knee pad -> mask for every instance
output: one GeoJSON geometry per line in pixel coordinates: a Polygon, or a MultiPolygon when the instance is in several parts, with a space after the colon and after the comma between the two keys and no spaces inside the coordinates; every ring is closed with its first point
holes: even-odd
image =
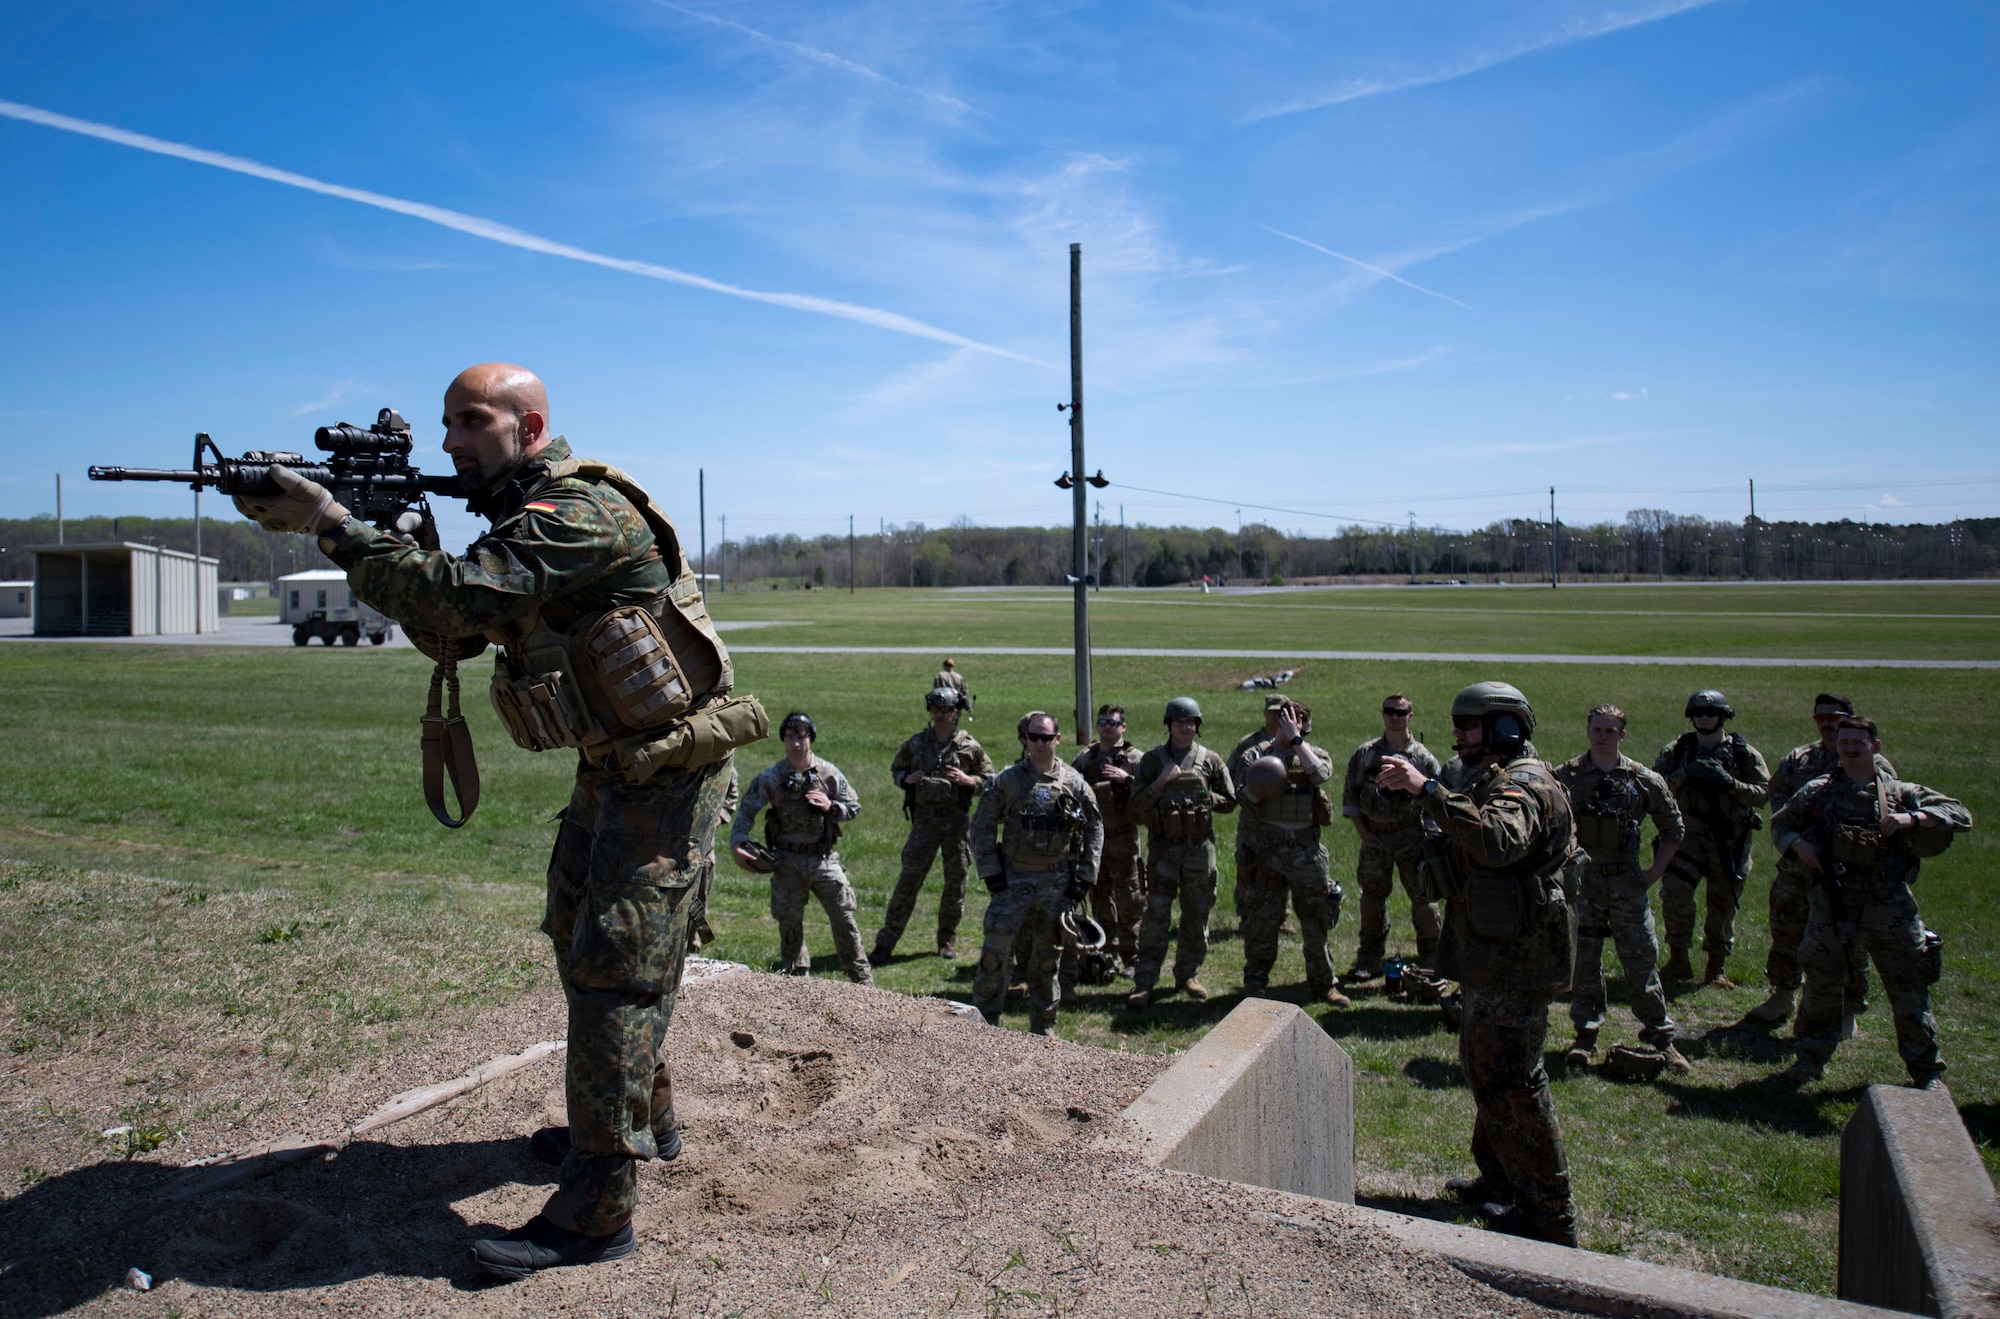
{"type": "Polygon", "coordinates": [[[1001,954],[997,949],[989,947],[984,950],[980,959],[979,967],[982,972],[990,974],[1000,971],[1006,963],[1001,954]]]}

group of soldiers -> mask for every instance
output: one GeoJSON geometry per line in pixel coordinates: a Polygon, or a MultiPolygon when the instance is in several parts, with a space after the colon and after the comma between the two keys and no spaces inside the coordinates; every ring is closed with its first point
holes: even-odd
{"type": "Polygon", "coordinates": [[[1780,860],[1769,896],[1768,997],[1748,1015],[1775,1026],[1796,1016],[1796,1059],[1779,1080],[1813,1082],[1865,1007],[1871,958],[1892,1007],[1899,1051],[1915,1086],[1937,1086],[1944,1069],[1927,992],[1941,970],[1939,937],[1922,925],[1910,887],[1920,863],[1972,824],[1960,802],[1895,776],[1875,726],[1838,693],[1815,697],[1816,739],[1790,751],[1771,773],[1761,753],[1727,725],[1737,712],[1721,692],[1704,688],[1686,702],[1687,729],[1647,766],[1624,754],[1627,714],[1609,703],[1587,712],[1583,753],[1552,765],[1534,747],[1535,715],[1525,695],[1505,682],[1474,683],[1452,702],[1453,756],[1443,762],[1411,734],[1413,702],[1398,691],[1382,700],[1382,731],[1349,755],[1338,809],[1358,835],[1361,914],[1354,965],[1336,976],[1330,941],[1344,898],[1321,831],[1334,822],[1332,757],[1310,742],[1311,710],[1278,692],[1266,695],[1264,724],[1223,755],[1201,743],[1202,709],[1191,696],[1167,702],[1162,742],[1141,753],[1118,704],[1099,706],[1094,741],[1064,764],[1057,718],[1036,710],[1017,722],[1021,758],[1003,770],[958,723],[971,700],[950,661],[925,699],[931,723],[901,745],[890,768],[911,822],[900,875],[872,950],[863,956],[853,894],[830,849],[838,824],[860,809],[838,768],[810,756],[811,719],[797,712],[783,722],[788,758],[757,777],[736,813],[730,841],[739,862],[757,869],[774,859],[773,898],[787,970],[805,973],[801,920],[806,892],[821,896],[845,970],[861,983],[895,953],[934,861],[944,862],[936,952],[955,959],[967,875],[976,871],[990,892],[972,998],[984,1019],[997,1025],[1011,981],[1025,989],[1031,1031],[1051,1033],[1061,1007],[1074,1005],[1084,958],[1132,977],[1129,1009],[1156,1002],[1172,944],[1174,991],[1198,1001],[1219,877],[1215,816],[1240,811],[1234,855],[1245,996],[1267,992],[1288,910],[1297,919],[1310,998],[1345,1008],[1348,987],[1391,974],[1442,993],[1478,1112],[1472,1147],[1479,1174],[1447,1185],[1501,1230],[1574,1244],[1574,1206],[1543,1058],[1549,1005],[1566,992],[1575,1033],[1566,1062],[1591,1065],[1608,1010],[1602,951],[1608,940],[1621,963],[1641,1046],[1611,1049],[1605,1065],[1619,1076],[1687,1072],[1666,992],[1675,983],[1734,988],[1727,972],[1755,834],[1768,805],[1780,860]],[[1417,956],[1406,966],[1388,957],[1388,901],[1399,876],[1409,899],[1417,956]],[[1658,883],[1668,954],[1662,968],[1650,895],[1658,883]],[[761,809],[773,851],[760,854],[746,840],[761,809]],[[1700,977],[1692,959],[1703,893],[1700,977]],[[1648,819],[1654,832],[1650,861],[1641,848],[1648,819]]]}

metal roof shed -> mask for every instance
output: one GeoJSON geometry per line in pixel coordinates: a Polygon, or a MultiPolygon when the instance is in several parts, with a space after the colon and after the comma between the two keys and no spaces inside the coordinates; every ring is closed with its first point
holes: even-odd
{"type": "Polygon", "coordinates": [[[31,617],[33,589],[33,582],[29,580],[0,581],[0,618],[12,618],[31,617]]]}
{"type": "Polygon", "coordinates": [[[38,636],[110,636],[173,635],[219,631],[218,559],[129,541],[29,546],[35,557],[34,634],[38,636]]]}

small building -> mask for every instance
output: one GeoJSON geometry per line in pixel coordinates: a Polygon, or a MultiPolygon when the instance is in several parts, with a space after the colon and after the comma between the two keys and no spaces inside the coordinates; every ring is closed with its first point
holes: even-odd
{"type": "Polygon", "coordinates": [[[0,618],[13,618],[32,617],[34,583],[30,581],[0,581],[0,618]]]}
{"type": "Polygon", "coordinates": [[[218,559],[146,544],[119,541],[32,546],[36,567],[31,595],[35,636],[118,636],[177,635],[218,631],[218,559]]]}

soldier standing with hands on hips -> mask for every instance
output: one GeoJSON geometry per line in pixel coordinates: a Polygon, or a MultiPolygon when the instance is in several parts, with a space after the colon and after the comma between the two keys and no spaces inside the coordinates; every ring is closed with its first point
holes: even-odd
{"type": "Polygon", "coordinates": [[[1451,791],[1403,757],[1387,756],[1379,780],[1385,789],[1419,795],[1427,818],[1438,825],[1452,846],[1437,970],[1462,984],[1461,1062],[1478,1111],[1471,1145],[1479,1176],[1447,1180],[1447,1189],[1482,1213],[1497,1231],[1575,1246],[1575,1214],[1563,1144],[1543,1061],[1549,1002],[1569,985],[1571,969],[1569,911],[1561,879],[1577,845],[1568,796],[1547,767],[1523,752],[1536,721],[1521,691],[1503,682],[1481,682],[1461,690],[1452,703],[1454,744],[1471,777],[1463,792],[1451,791]]]}

